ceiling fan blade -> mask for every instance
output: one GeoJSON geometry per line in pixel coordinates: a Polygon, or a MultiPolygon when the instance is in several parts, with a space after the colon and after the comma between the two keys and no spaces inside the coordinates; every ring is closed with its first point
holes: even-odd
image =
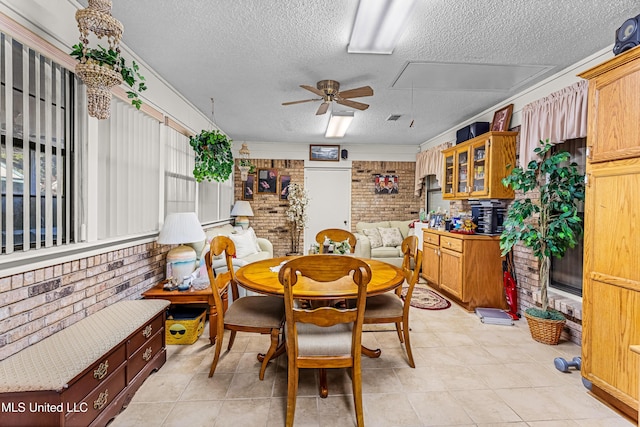
{"type": "Polygon", "coordinates": [[[357,88],[344,91],[339,93],[339,97],[344,99],[349,98],[353,98],[371,96],[374,94],[373,89],[369,86],[364,86],[357,88]]]}
{"type": "Polygon", "coordinates": [[[300,87],[312,92],[317,95],[323,97],[325,96],[325,93],[315,87],[307,85],[300,85],[300,87]]]}
{"type": "Polygon", "coordinates": [[[316,113],[316,115],[321,115],[326,113],[329,107],[330,102],[323,102],[318,109],[316,113]]]}
{"type": "Polygon", "coordinates": [[[317,98],[315,99],[310,99],[297,101],[287,102],[282,103],[283,106],[290,105],[298,104],[303,103],[322,100],[322,98],[317,98]]]}
{"type": "Polygon", "coordinates": [[[342,99],[339,99],[335,101],[338,102],[336,103],[361,110],[366,110],[369,106],[370,105],[354,101],[342,99]]]}

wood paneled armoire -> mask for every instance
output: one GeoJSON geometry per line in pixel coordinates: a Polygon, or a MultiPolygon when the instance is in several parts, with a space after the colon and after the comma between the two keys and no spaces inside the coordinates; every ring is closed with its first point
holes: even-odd
{"type": "Polygon", "coordinates": [[[582,73],[581,77],[589,80],[589,90],[585,213],[583,299],[582,375],[593,384],[592,393],[637,420],[640,366],[640,356],[630,350],[630,346],[640,344],[640,47],[636,47],[582,73]]]}

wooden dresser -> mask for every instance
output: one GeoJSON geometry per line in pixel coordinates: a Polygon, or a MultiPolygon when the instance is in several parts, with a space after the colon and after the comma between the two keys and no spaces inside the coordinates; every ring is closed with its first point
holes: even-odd
{"type": "Polygon", "coordinates": [[[640,357],[629,349],[631,345],[640,343],[640,200],[640,49],[636,47],[579,75],[589,81],[587,179],[585,206],[582,360],[582,375],[593,384],[592,392],[635,419],[638,419],[638,402],[640,367],[640,357]]]}
{"type": "Polygon", "coordinates": [[[166,309],[170,302],[161,300],[149,301],[119,301],[105,308],[0,362],[0,401],[2,405],[2,425],[21,426],[103,426],[126,406],[136,391],[152,371],[159,369],[166,360],[164,325],[166,309]]]}
{"type": "Polygon", "coordinates": [[[499,236],[492,236],[475,234],[467,235],[429,229],[423,231],[423,251],[422,276],[435,288],[441,291],[466,309],[472,311],[477,307],[508,308],[503,288],[502,271],[502,261],[499,245],[499,236]]]}

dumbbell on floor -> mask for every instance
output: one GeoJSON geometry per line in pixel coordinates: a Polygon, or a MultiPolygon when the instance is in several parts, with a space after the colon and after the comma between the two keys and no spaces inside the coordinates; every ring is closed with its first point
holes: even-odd
{"type": "Polygon", "coordinates": [[[573,357],[572,361],[568,361],[560,357],[554,358],[554,364],[557,369],[562,372],[569,372],[569,368],[573,367],[577,370],[581,370],[581,357],[573,357]]]}

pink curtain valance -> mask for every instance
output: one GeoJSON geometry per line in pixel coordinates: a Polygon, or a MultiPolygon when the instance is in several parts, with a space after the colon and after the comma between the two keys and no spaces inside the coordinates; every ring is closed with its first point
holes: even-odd
{"type": "Polygon", "coordinates": [[[568,139],[587,137],[587,117],[588,81],[583,80],[551,94],[546,97],[528,104],[523,108],[521,133],[520,138],[519,165],[525,167],[535,156],[534,149],[539,146],[539,141],[548,139],[552,143],[556,144],[561,143],[568,139]]]}
{"type": "Polygon", "coordinates": [[[424,183],[424,178],[428,175],[436,175],[437,182],[441,182],[443,170],[443,161],[442,150],[450,147],[452,143],[448,142],[416,154],[415,188],[414,194],[419,197],[424,183]]]}

